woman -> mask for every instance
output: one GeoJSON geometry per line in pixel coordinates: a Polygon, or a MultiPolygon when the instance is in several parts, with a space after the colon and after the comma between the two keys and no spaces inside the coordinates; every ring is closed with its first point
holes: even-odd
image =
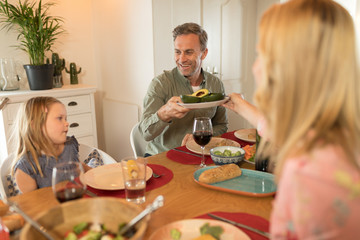
{"type": "MultiPolygon", "coordinates": [[[[263,116],[265,126],[264,137],[270,141],[271,145],[261,146],[260,151],[267,155],[276,145],[277,153],[270,156],[275,165],[275,173],[279,184],[271,218],[271,233],[273,239],[360,239],[360,173],[360,82],[356,57],[355,36],[352,18],[344,8],[332,0],[294,0],[283,4],[274,5],[264,14],[260,23],[260,36],[258,46],[258,58],[254,65],[257,87],[255,98],[258,114],[255,123],[263,116]]],[[[235,110],[245,106],[238,95],[232,94],[230,103],[225,105],[229,108],[235,110]]]]}

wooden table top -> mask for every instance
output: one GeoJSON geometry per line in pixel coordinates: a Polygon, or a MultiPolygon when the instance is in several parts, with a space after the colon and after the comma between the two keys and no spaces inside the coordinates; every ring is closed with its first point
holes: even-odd
{"type": "MultiPolygon", "coordinates": [[[[251,197],[218,191],[203,187],[196,183],[193,178],[193,173],[197,170],[195,165],[186,165],[175,162],[166,157],[166,151],[157,155],[148,157],[148,163],[156,164],[160,164],[172,170],[174,174],[173,179],[167,184],[159,188],[146,192],[146,201],[143,207],[150,203],[159,195],[163,195],[165,200],[165,205],[152,214],[144,239],[148,239],[155,230],[160,227],[174,221],[193,218],[200,215],[215,211],[234,212],[242,212],[260,216],[269,220],[272,207],[273,197],[251,197]]],[[[12,201],[17,202],[21,209],[32,217],[59,204],[55,198],[50,187],[48,187],[11,198],[12,201]]],[[[241,166],[243,168],[254,169],[254,165],[242,161],[241,166]]]]}

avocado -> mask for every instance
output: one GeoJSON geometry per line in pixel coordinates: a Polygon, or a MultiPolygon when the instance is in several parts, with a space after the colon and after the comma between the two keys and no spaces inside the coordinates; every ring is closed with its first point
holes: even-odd
{"type": "Polygon", "coordinates": [[[210,94],[210,93],[208,89],[201,89],[192,94],[192,96],[195,96],[201,98],[210,94]]]}
{"type": "Polygon", "coordinates": [[[201,98],[195,96],[189,95],[180,95],[180,97],[183,103],[199,103],[201,100],[201,98]]]}
{"type": "Polygon", "coordinates": [[[223,93],[212,93],[208,95],[201,98],[201,102],[209,102],[223,100],[225,96],[225,94],[223,93]]]}

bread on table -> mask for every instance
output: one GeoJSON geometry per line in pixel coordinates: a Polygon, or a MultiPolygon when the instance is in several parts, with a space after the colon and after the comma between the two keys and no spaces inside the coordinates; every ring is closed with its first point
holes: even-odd
{"type": "Polygon", "coordinates": [[[206,170],[200,174],[199,179],[200,182],[208,184],[219,182],[231,179],[239,176],[242,174],[241,170],[239,166],[235,164],[228,164],[217,167],[207,170],[206,170]]]}
{"type": "Polygon", "coordinates": [[[13,231],[19,229],[23,227],[25,223],[24,218],[20,215],[16,213],[8,215],[6,215],[1,218],[2,220],[2,221],[9,230],[9,231],[13,231]]]}

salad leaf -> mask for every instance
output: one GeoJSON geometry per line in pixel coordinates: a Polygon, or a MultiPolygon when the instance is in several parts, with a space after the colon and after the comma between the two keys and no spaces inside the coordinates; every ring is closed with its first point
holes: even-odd
{"type": "Polygon", "coordinates": [[[80,234],[83,230],[87,228],[89,224],[86,222],[82,222],[78,224],[73,227],[73,232],[74,230],[75,234],[80,234]]]}
{"type": "Polygon", "coordinates": [[[180,240],[181,236],[181,232],[177,229],[171,229],[170,235],[171,235],[172,240],[180,240]]]}
{"type": "Polygon", "coordinates": [[[201,236],[202,235],[209,234],[211,235],[218,240],[220,240],[220,236],[224,231],[222,227],[220,226],[210,226],[209,223],[205,223],[200,229],[201,236]]]}

